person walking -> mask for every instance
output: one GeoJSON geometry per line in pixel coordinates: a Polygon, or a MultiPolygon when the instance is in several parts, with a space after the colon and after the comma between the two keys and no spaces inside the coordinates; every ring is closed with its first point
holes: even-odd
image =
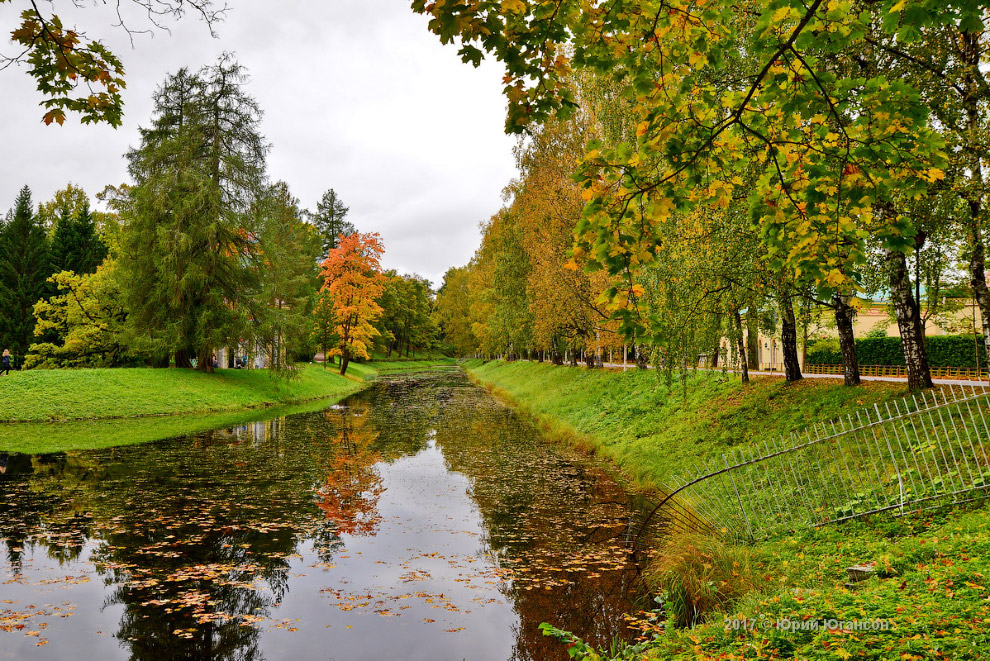
{"type": "Polygon", "coordinates": [[[4,349],[2,355],[2,362],[0,362],[0,376],[4,376],[8,375],[11,368],[11,358],[10,354],[9,349],[4,349]]]}

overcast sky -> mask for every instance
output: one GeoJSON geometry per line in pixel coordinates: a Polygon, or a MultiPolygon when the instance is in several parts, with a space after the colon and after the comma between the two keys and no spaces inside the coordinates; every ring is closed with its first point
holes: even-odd
{"type": "MultiPolygon", "coordinates": [[[[106,185],[127,182],[124,152],[139,143],[137,128],[150,124],[153,92],[166,76],[184,65],[193,69],[215,62],[222,51],[233,51],[252,76],[247,88],[265,112],[261,130],[272,146],[268,161],[271,178],[286,180],[303,208],[313,208],[325,189],[334,188],[350,208],[349,218],[361,232],[381,232],[386,246],[385,267],[426,275],[438,287],[447,268],[466,263],[480,241],[478,225],[501,207],[501,190],[515,174],[511,150],[515,140],[503,134],[505,102],[501,95],[502,67],[487,63],[478,69],[460,62],[454,46],[442,46],[426,26],[427,20],[409,10],[410,0],[278,0],[228,0],[232,7],[213,40],[204,24],[191,16],[171,25],[172,34],[136,35],[133,49],[124,31],[110,27],[114,16],[102,5],[74,11],[70,3],[55,3],[64,23],[105,41],[123,61],[127,77],[124,124],[119,129],[81,124],[71,113],[63,127],[41,124],[40,97],[24,67],[0,71],[0,214],[12,206],[18,190],[27,183],[37,205],[72,181],[93,196],[106,185]]],[[[15,51],[6,38],[26,2],[0,3],[3,53],[15,51]]],[[[128,22],[133,27],[150,27],[138,16],[128,22]]]]}

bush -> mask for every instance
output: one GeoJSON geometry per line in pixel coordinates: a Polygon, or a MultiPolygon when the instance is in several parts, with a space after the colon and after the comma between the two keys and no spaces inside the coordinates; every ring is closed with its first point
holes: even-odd
{"type": "Polygon", "coordinates": [[[668,623],[680,627],[692,627],[704,620],[712,612],[725,612],[734,601],[757,587],[757,583],[749,553],[744,547],[732,547],[715,538],[693,533],[684,533],[670,538],[646,572],[646,578],[651,587],[661,594],[668,623]]]}
{"type": "MultiPolygon", "coordinates": [[[[947,335],[926,337],[929,362],[932,367],[974,367],[974,351],[979,350],[980,366],[985,369],[987,365],[985,346],[980,336],[976,338],[972,335],[947,335]]],[[[901,340],[899,337],[868,338],[856,339],[858,361],[862,365],[905,365],[901,340]]],[[[806,362],[810,365],[838,365],[843,363],[837,340],[830,338],[817,342],[808,349],[806,362]]]]}

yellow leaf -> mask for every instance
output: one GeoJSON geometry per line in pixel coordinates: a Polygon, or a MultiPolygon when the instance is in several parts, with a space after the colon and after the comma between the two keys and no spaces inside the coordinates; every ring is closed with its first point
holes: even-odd
{"type": "Polygon", "coordinates": [[[513,13],[524,13],[526,10],[526,4],[520,0],[502,0],[501,6],[503,11],[513,13]]]}

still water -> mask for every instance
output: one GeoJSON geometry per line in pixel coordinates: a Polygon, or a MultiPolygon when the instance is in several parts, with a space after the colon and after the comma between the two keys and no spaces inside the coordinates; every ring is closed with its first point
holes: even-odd
{"type": "Polygon", "coordinates": [[[0,481],[0,659],[133,659],[520,660],[565,659],[562,646],[538,632],[544,620],[600,644],[630,636],[621,616],[643,606],[643,596],[621,542],[638,505],[603,470],[543,438],[538,429],[469,381],[461,370],[446,369],[384,377],[364,392],[328,409],[137,446],[42,456],[10,455],[0,481]]]}

